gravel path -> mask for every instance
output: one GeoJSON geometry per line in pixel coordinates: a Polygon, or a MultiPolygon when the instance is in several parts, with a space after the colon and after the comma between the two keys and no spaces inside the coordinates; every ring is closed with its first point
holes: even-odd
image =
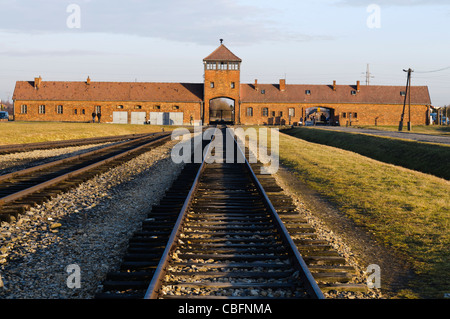
{"type": "Polygon", "coordinates": [[[145,218],[152,205],[157,203],[182,169],[182,165],[173,163],[170,156],[170,151],[177,141],[172,141],[92,179],[76,188],[28,211],[14,222],[10,223],[2,222],[0,229],[0,299],[74,299],[78,298],[91,299],[99,290],[105,275],[119,265],[129,239],[145,218]],[[80,288],[77,287],[76,273],[73,269],[80,269],[80,288]]]}
{"type": "Polygon", "coordinates": [[[450,136],[446,136],[427,134],[423,134],[415,133],[404,131],[400,132],[396,131],[384,131],[372,129],[363,129],[347,127],[329,127],[321,126],[319,127],[314,127],[317,129],[333,130],[340,131],[356,133],[361,133],[380,136],[411,140],[430,143],[449,144],[450,146],[450,136]]]}

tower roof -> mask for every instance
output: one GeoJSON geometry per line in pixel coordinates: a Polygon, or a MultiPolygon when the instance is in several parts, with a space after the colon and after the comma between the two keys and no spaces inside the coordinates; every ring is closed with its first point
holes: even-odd
{"type": "Polygon", "coordinates": [[[223,61],[238,62],[242,62],[242,60],[231,52],[225,45],[221,44],[219,47],[203,60],[204,61],[223,61]]]}

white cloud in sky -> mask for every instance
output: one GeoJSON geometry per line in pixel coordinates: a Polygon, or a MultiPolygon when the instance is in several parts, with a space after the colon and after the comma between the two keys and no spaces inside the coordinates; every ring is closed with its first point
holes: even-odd
{"type": "Polygon", "coordinates": [[[372,4],[376,4],[382,6],[390,7],[395,6],[432,6],[439,5],[446,6],[450,5],[450,2],[447,0],[338,0],[337,3],[338,5],[349,6],[356,6],[360,7],[364,6],[365,7],[372,4]]]}
{"type": "Polygon", "coordinates": [[[24,0],[22,1],[0,1],[3,12],[8,12],[0,22],[0,30],[11,32],[42,33],[76,32],[128,34],[174,41],[188,42],[198,44],[208,44],[221,38],[232,38],[235,44],[244,44],[259,43],[265,41],[297,41],[328,40],[331,36],[306,34],[298,30],[290,30],[283,26],[281,22],[273,18],[273,10],[257,6],[258,2],[254,4],[241,4],[234,0],[219,0],[215,1],[205,0],[180,0],[152,1],[134,0],[128,1],[106,0],[79,1],[67,0],[62,1],[50,0],[24,0]],[[77,29],[67,28],[66,21],[70,14],[66,12],[67,6],[76,2],[80,7],[81,28],[77,29]]]}

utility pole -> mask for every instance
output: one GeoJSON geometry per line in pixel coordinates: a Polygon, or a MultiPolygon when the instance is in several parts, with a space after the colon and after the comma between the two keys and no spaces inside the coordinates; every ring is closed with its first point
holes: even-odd
{"type": "Polygon", "coordinates": [[[366,73],[365,72],[366,80],[366,85],[370,85],[370,78],[374,78],[373,77],[370,72],[369,68],[369,64],[367,64],[366,73]]]}
{"type": "Polygon", "coordinates": [[[406,91],[401,119],[399,125],[399,131],[402,131],[403,127],[404,113],[405,115],[406,100],[408,96],[409,99],[409,103],[408,120],[408,124],[407,122],[409,132],[411,129],[411,92],[410,94],[411,88],[411,73],[414,72],[410,67],[408,70],[403,70],[403,71],[408,73],[407,79],[406,90],[406,91]]]}

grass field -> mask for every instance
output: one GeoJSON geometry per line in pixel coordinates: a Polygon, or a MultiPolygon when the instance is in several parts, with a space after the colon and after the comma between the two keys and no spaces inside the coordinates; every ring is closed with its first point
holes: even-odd
{"type": "Polygon", "coordinates": [[[282,131],[287,134],[312,142],[340,148],[360,154],[381,161],[426,173],[450,180],[450,146],[446,145],[441,145],[384,137],[380,137],[371,135],[306,128],[299,127],[282,131]]]}
{"type": "Polygon", "coordinates": [[[341,212],[375,235],[378,241],[393,249],[410,262],[421,280],[411,282],[404,295],[423,297],[442,298],[444,293],[448,293],[450,285],[450,257],[449,253],[450,241],[450,182],[440,178],[377,161],[355,153],[337,148],[313,143],[280,133],[280,163],[294,171],[296,177],[317,191],[339,208],[341,212]]]}
{"type": "Polygon", "coordinates": [[[98,137],[118,135],[137,134],[151,132],[161,132],[163,127],[166,131],[173,130],[175,126],[134,125],[94,123],[74,123],[52,122],[0,122],[0,145],[29,143],[73,139],[98,137]]]}

